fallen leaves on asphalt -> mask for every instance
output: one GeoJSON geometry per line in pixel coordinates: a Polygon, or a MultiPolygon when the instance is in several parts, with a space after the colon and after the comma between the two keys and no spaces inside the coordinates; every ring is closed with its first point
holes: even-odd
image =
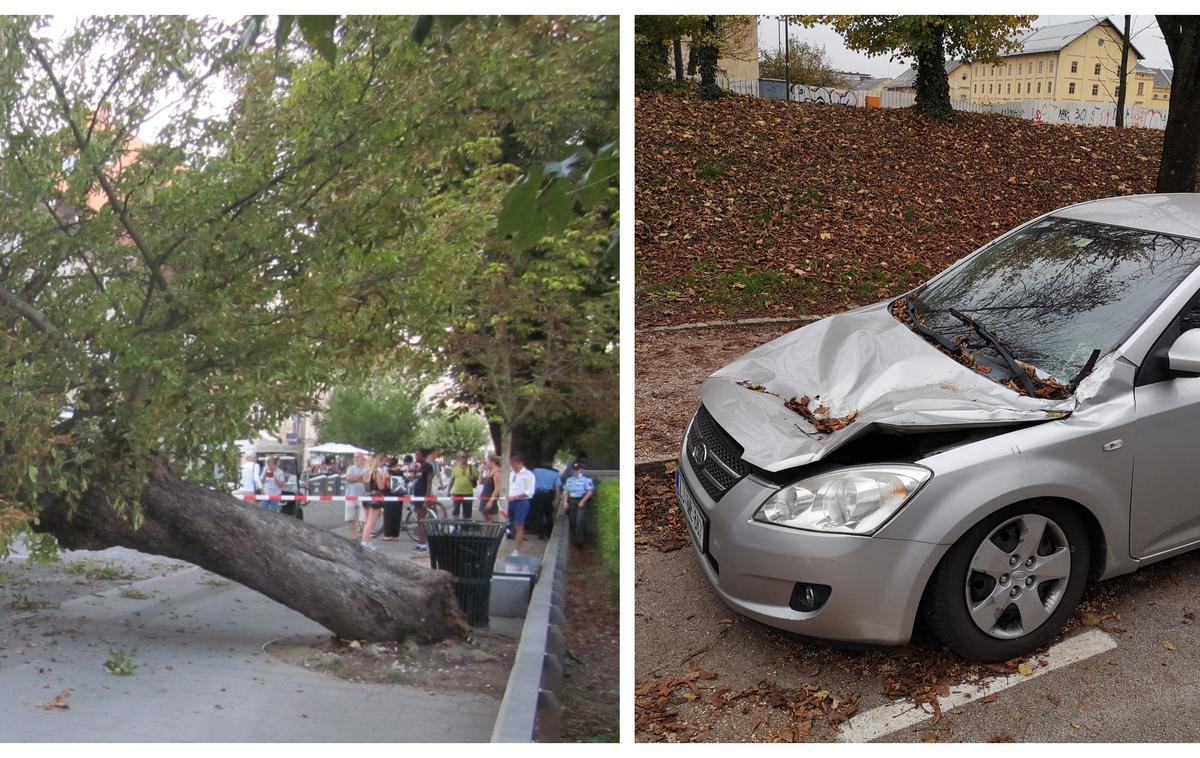
{"type": "Polygon", "coordinates": [[[70,691],[64,690],[57,695],[51,701],[37,704],[39,707],[48,710],[67,710],[71,708],[67,702],[70,697],[70,691]]]}
{"type": "Polygon", "coordinates": [[[689,541],[683,517],[675,498],[673,476],[661,474],[639,475],[635,481],[635,546],[647,547],[666,552],[677,550],[687,545],[689,541]]]}

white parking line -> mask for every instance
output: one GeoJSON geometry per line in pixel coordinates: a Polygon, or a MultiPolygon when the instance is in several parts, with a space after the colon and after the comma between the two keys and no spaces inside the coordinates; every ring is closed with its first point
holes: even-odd
{"type": "MultiPolygon", "coordinates": [[[[1049,661],[1047,665],[1035,667],[1029,676],[1014,674],[990,679],[978,686],[971,684],[959,684],[960,690],[952,690],[948,696],[937,697],[942,713],[1030,680],[1043,674],[1078,662],[1115,648],[1117,644],[1113,637],[1097,629],[1093,629],[1065,640],[1051,647],[1043,657],[1049,661]]],[[[933,717],[933,713],[906,700],[898,700],[857,715],[843,725],[838,739],[842,742],[868,742],[920,723],[933,717]]]]}

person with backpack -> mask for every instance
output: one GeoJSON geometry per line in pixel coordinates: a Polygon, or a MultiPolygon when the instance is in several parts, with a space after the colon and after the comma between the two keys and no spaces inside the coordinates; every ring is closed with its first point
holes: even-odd
{"type": "Polygon", "coordinates": [[[450,468],[449,494],[453,503],[453,518],[458,518],[471,519],[472,513],[472,499],[474,495],[474,489],[478,481],[478,472],[475,467],[468,462],[468,456],[464,453],[459,455],[455,464],[450,468]]]}

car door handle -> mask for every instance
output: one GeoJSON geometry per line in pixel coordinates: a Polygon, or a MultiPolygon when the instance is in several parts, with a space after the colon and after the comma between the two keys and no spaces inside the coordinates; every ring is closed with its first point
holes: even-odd
{"type": "Polygon", "coordinates": [[[1123,445],[1123,439],[1118,438],[1118,439],[1105,443],[1102,447],[1103,450],[1107,452],[1114,451],[1121,448],[1123,445]]]}

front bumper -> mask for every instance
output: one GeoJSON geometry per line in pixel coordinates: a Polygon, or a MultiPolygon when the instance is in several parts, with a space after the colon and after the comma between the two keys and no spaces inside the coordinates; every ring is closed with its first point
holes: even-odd
{"type": "Polygon", "coordinates": [[[704,572],[722,600],[734,610],[763,623],[809,637],[866,644],[899,645],[909,641],[923,589],[948,545],[841,534],[820,534],[752,521],[755,511],[777,488],[751,475],[741,479],[716,503],[707,495],[685,454],[678,465],[681,479],[708,520],[707,545],[693,544],[704,572]],[[789,606],[797,582],[828,585],[832,590],[826,603],[813,612],[800,612],[789,606]]]}

